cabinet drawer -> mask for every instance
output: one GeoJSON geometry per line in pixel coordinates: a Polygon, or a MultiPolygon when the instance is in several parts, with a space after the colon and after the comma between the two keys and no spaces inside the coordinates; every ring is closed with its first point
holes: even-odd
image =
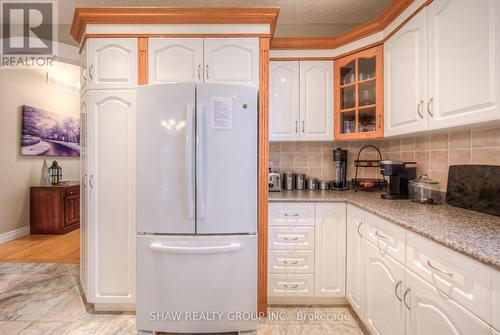
{"type": "Polygon", "coordinates": [[[270,250],[268,264],[269,262],[269,273],[280,273],[284,274],[305,273],[314,274],[314,251],[304,250],[293,251],[281,250],[270,250]]]}
{"type": "Polygon", "coordinates": [[[269,227],[269,250],[295,250],[297,249],[302,250],[314,250],[314,227],[269,227]]]}
{"type": "Polygon", "coordinates": [[[314,225],[314,203],[270,203],[269,206],[269,226],[278,225],[283,226],[306,225],[314,225]]]}
{"type": "Polygon", "coordinates": [[[273,297],[309,297],[314,296],[314,274],[297,274],[293,275],[283,274],[270,274],[268,284],[268,296],[273,297]]]}
{"type": "Polygon", "coordinates": [[[406,231],[402,228],[396,225],[374,215],[366,213],[366,220],[365,222],[366,226],[363,230],[364,237],[378,248],[392,257],[404,265],[406,256],[405,244],[406,236],[406,231]]]}
{"type": "Polygon", "coordinates": [[[408,268],[425,280],[435,288],[448,296],[476,315],[480,318],[489,323],[491,318],[491,271],[488,267],[445,247],[424,238],[413,233],[408,233],[407,238],[407,242],[408,246],[407,253],[408,268]]]}

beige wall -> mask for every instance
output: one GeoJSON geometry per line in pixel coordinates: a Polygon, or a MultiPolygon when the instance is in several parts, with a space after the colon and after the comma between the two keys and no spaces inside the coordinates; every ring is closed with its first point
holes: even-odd
{"type": "MultiPolygon", "coordinates": [[[[361,147],[366,144],[372,144],[380,148],[384,159],[399,159],[417,162],[417,174],[428,174],[431,178],[440,182],[441,190],[445,191],[448,175],[448,169],[450,165],[461,164],[485,164],[500,165],[500,128],[486,128],[469,130],[455,131],[433,135],[425,135],[414,137],[397,138],[366,142],[283,142],[270,144],[270,160],[273,164],[273,169],[281,172],[290,170],[325,180],[333,179],[333,171],[332,150],[337,147],[348,150],[348,179],[353,178],[355,172],[354,161],[361,147]]],[[[360,169],[360,177],[373,177],[380,176],[378,168],[360,169]]],[[[377,156],[374,150],[368,148],[360,158],[376,160],[377,156]]]]}
{"type": "MultiPolygon", "coordinates": [[[[0,178],[0,234],[24,227],[29,225],[29,187],[39,183],[43,161],[43,157],[34,157],[20,156],[21,106],[25,104],[46,110],[72,116],[79,117],[79,96],[68,93],[50,85],[46,84],[45,72],[33,70],[0,70],[0,178]]],[[[64,179],[79,180],[79,158],[62,158],[56,157],[62,167],[64,179]]],[[[78,72],[78,68],[74,65],[74,71],[78,72]]]]}

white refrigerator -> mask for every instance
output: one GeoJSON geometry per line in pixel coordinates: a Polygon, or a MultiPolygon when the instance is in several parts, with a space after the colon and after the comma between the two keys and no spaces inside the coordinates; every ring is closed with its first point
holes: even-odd
{"type": "Polygon", "coordinates": [[[256,329],[257,293],[257,172],[258,150],[258,104],[256,88],[221,84],[159,84],[137,88],[136,170],[137,282],[137,329],[141,331],[155,331],[185,333],[244,331],[256,329]]]}

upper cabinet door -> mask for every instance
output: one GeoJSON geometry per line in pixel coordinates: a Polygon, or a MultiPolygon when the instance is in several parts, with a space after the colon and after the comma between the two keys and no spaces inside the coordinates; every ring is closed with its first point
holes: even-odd
{"type": "Polygon", "coordinates": [[[148,43],[149,45],[148,57],[149,77],[149,84],[166,83],[203,82],[203,38],[150,38],[148,43]]]}
{"type": "Polygon", "coordinates": [[[88,46],[88,68],[87,89],[102,89],[111,88],[115,89],[126,88],[135,88],[137,85],[137,76],[138,68],[137,63],[138,51],[136,38],[96,38],[87,40],[88,46]]]}
{"type": "Polygon", "coordinates": [[[435,0],[427,8],[428,20],[429,89],[429,98],[428,102],[429,125],[431,129],[462,125],[500,118],[500,109],[499,105],[500,91],[500,3],[496,0],[435,0]]]}
{"type": "Polygon", "coordinates": [[[270,81],[269,85],[270,93],[269,97],[270,123],[270,141],[285,141],[289,140],[294,141],[299,140],[299,61],[272,61],[270,64],[270,81]]]}
{"type": "Polygon", "coordinates": [[[300,120],[299,131],[301,140],[323,141],[333,141],[333,61],[300,61],[300,120]]]}
{"type": "Polygon", "coordinates": [[[218,83],[226,83],[259,87],[259,38],[204,38],[204,60],[205,64],[204,68],[205,82],[218,83]]]}
{"type": "Polygon", "coordinates": [[[425,110],[427,101],[427,40],[426,9],[424,8],[384,44],[385,98],[385,135],[390,136],[410,133],[424,130],[427,126],[427,111],[425,110]]]}

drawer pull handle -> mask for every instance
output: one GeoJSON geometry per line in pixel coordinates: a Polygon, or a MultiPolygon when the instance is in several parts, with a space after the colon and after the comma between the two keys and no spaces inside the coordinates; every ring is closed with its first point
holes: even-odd
{"type": "Polygon", "coordinates": [[[282,238],[287,241],[295,241],[299,240],[299,237],[292,237],[294,238],[287,237],[282,238]]]}
{"type": "Polygon", "coordinates": [[[409,293],[410,293],[411,289],[408,288],[405,292],[403,297],[403,301],[408,310],[412,311],[411,310],[411,308],[408,304],[406,298],[409,293]]]}
{"type": "Polygon", "coordinates": [[[359,236],[362,238],[363,238],[362,233],[361,235],[360,229],[363,224],[363,222],[360,222],[357,227],[357,231],[359,236]]]}
{"type": "Polygon", "coordinates": [[[394,291],[397,299],[401,302],[402,302],[402,298],[399,296],[398,291],[399,286],[403,283],[402,282],[401,280],[396,283],[394,291]]]}
{"type": "Polygon", "coordinates": [[[300,262],[296,261],[288,261],[287,260],[283,261],[284,264],[295,265],[293,264],[297,264],[300,262]]]}
{"type": "Polygon", "coordinates": [[[300,285],[296,284],[290,285],[286,284],[282,285],[286,288],[293,289],[298,287],[300,285]]]}
{"type": "Polygon", "coordinates": [[[297,213],[292,214],[284,213],[284,216],[291,217],[296,217],[300,215],[297,213]]]}
{"type": "Polygon", "coordinates": [[[375,231],[375,235],[383,239],[388,239],[388,237],[381,234],[377,231],[375,231]]]}
{"type": "Polygon", "coordinates": [[[451,277],[453,276],[453,273],[448,272],[440,269],[433,265],[429,259],[427,262],[428,266],[432,268],[432,269],[441,273],[447,275],[451,277]]]}

